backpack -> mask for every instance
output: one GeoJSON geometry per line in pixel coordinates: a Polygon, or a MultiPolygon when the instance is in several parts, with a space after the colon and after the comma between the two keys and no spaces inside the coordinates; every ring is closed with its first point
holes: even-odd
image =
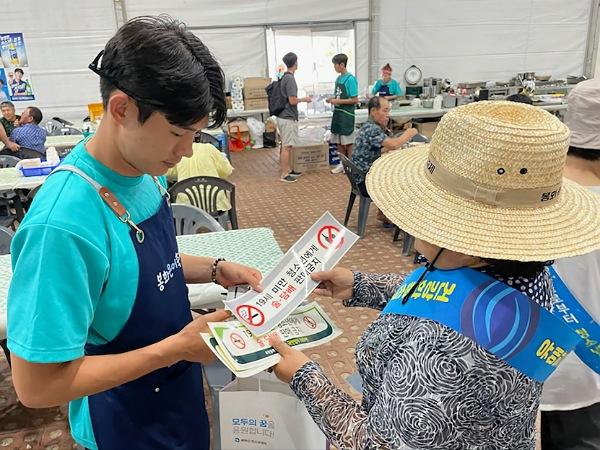
{"type": "Polygon", "coordinates": [[[287,74],[285,74],[282,78],[271,83],[265,88],[268,98],[269,114],[277,116],[283,111],[288,103],[288,99],[282,91],[282,87],[281,83],[283,79],[287,74]]]}

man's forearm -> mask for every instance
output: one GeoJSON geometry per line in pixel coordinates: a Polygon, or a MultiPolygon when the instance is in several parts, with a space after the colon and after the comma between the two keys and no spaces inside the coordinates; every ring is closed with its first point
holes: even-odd
{"type": "Polygon", "coordinates": [[[215,258],[194,256],[185,254],[180,254],[186,283],[207,283],[212,281],[212,270],[215,258]]]}

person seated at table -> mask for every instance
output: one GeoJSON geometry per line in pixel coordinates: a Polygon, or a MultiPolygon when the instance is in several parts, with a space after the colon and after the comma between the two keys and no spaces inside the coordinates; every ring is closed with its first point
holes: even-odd
{"type": "MultiPolygon", "coordinates": [[[[413,128],[407,130],[397,137],[391,137],[389,129],[387,128],[389,121],[390,103],[386,97],[372,97],[368,103],[368,110],[369,118],[361,127],[357,133],[355,147],[351,157],[352,161],[361,169],[366,173],[370,168],[374,161],[380,157],[383,153],[398,149],[403,145],[407,143],[417,134],[417,130],[413,128]]],[[[358,177],[357,182],[364,182],[363,177],[358,177]]]]}
{"type": "Polygon", "coordinates": [[[9,137],[14,129],[19,125],[19,121],[21,116],[16,114],[15,106],[12,102],[8,101],[3,101],[0,105],[0,109],[2,114],[2,118],[0,118],[0,122],[4,128],[9,137]]]}
{"type": "MultiPolygon", "coordinates": [[[[172,180],[181,181],[190,178],[200,176],[211,176],[226,179],[233,173],[233,167],[230,163],[225,154],[221,153],[216,147],[208,143],[195,143],[192,145],[193,153],[190,157],[183,157],[178,164],[167,172],[167,177],[172,180]]],[[[232,208],[225,192],[219,192],[217,196],[217,207],[220,213],[228,210],[232,208]]],[[[176,199],[176,203],[190,203],[189,199],[186,194],[180,193],[176,199]]]]}
{"type": "Polygon", "coordinates": [[[385,97],[389,100],[393,100],[397,98],[403,94],[402,89],[399,84],[396,80],[392,79],[392,69],[389,63],[381,68],[382,74],[382,78],[378,80],[373,87],[372,91],[372,95],[377,95],[385,97]]]}
{"type": "MultiPolygon", "coordinates": [[[[368,172],[371,166],[383,153],[398,149],[403,145],[407,143],[417,134],[417,130],[413,128],[408,129],[399,136],[395,137],[390,137],[388,128],[390,107],[390,102],[384,97],[372,97],[368,103],[368,109],[369,119],[362,125],[357,134],[355,144],[355,148],[351,157],[352,161],[364,172],[368,172]]],[[[378,210],[377,219],[383,222],[385,226],[391,222],[378,210]]],[[[363,177],[357,174],[355,178],[358,183],[364,183],[363,177]]]]}
{"type": "Polygon", "coordinates": [[[45,144],[47,134],[45,130],[39,126],[43,117],[41,110],[36,107],[30,106],[24,110],[19,121],[19,127],[15,128],[10,135],[11,140],[17,144],[20,148],[18,155],[21,159],[36,158],[45,158],[46,153],[45,144]]]}

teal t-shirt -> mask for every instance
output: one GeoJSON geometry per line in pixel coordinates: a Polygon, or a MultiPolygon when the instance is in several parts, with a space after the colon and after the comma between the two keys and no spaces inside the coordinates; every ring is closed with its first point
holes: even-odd
{"type": "Polygon", "coordinates": [[[396,80],[392,79],[387,83],[385,83],[380,78],[373,87],[372,91],[372,95],[376,95],[381,87],[382,86],[387,85],[389,89],[389,96],[398,96],[402,95],[402,89],[399,84],[396,80]]]}
{"type": "Polygon", "coordinates": [[[356,77],[347,71],[345,74],[338,76],[336,80],[336,84],[344,84],[346,88],[347,93],[347,97],[342,98],[350,98],[358,96],[358,85],[356,77]]]}
{"type": "MultiPolygon", "coordinates": [[[[128,320],[136,296],[139,272],[137,257],[129,232],[129,226],[121,222],[107,206],[93,187],[80,176],[71,172],[58,172],[49,177],[39,191],[12,241],[11,251],[13,274],[8,296],[8,346],[11,352],[28,361],[39,363],[56,363],[74,360],[83,356],[86,343],[103,344],[115,338],[128,320]]],[[[162,196],[151,176],[129,177],[123,176],[109,169],[90,155],[82,142],[74,148],[64,163],[78,167],[102,185],[110,189],[130,213],[134,222],[138,223],[157,213],[162,196]]],[[[72,435],[79,444],[97,450],[86,397],[69,402],[69,418],[72,435]]]]}

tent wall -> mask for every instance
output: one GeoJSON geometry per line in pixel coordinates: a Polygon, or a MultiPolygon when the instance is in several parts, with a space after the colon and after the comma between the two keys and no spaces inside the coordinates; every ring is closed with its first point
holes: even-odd
{"type": "Polygon", "coordinates": [[[98,77],[87,68],[89,64],[117,29],[113,0],[88,0],[77,2],[70,0],[21,0],[16,8],[4,8],[0,17],[0,32],[23,32],[29,63],[31,78],[36,100],[31,102],[18,102],[17,107],[19,111],[29,105],[35,105],[41,108],[46,118],[56,115],[82,119],[87,113],[87,104],[99,101],[98,77]]]}
{"type": "MultiPolygon", "coordinates": [[[[418,65],[426,76],[448,77],[453,81],[501,80],[510,78],[517,72],[531,70],[559,77],[583,73],[588,34],[590,17],[598,18],[589,11],[594,0],[462,0],[429,0],[420,2],[407,0],[306,0],[300,3],[290,0],[234,0],[219,3],[212,0],[174,0],[169,2],[154,0],[46,0],[21,0],[18,9],[8,7],[0,17],[0,32],[24,32],[35,96],[35,102],[19,102],[18,110],[31,103],[40,106],[48,118],[54,115],[80,120],[86,113],[86,104],[99,100],[97,76],[87,69],[89,63],[117,28],[115,4],[123,5],[124,13],[120,20],[140,15],[165,13],[182,20],[208,44],[228,75],[263,76],[267,74],[265,29],[271,25],[354,22],[356,49],[356,70],[361,92],[378,77],[379,68],[388,61],[393,65],[396,77],[401,81],[404,70],[412,64],[418,65]],[[25,18],[21,11],[29,11],[25,18]]],[[[596,43],[600,38],[596,32],[589,40],[596,43]]],[[[600,76],[600,64],[595,63],[596,74],[600,76]]],[[[599,45],[592,45],[595,59],[599,45]]]]}
{"type": "Polygon", "coordinates": [[[443,0],[431,0],[420,2],[405,0],[373,0],[373,29],[371,35],[375,46],[371,69],[372,80],[376,77],[379,68],[389,61],[399,79],[410,65],[414,64],[421,68],[424,76],[446,77],[454,82],[465,81],[507,80],[518,72],[529,71],[561,77],[571,74],[582,74],[591,4],[591,0],[532,0],[525,2],[521,0],[454,0],[450,2],[443,0]]]}

